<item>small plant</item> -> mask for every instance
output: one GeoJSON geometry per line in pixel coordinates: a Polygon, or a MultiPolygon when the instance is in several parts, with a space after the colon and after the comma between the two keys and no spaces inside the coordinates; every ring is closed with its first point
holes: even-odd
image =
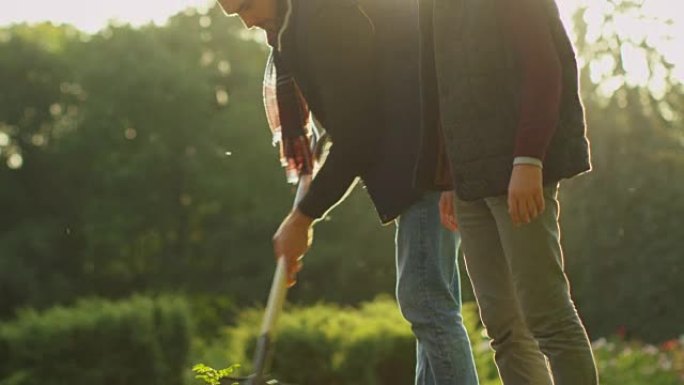
{"type": "Polygon", "coordinates": [[[234,365],[227,368],[217,370],[206,365],[200,363],[193,366],[192,371],[196,374],[195,378],[202,380],[208,385],[220,385],[221,379],[229,377],[240,365],[234,365]]]}

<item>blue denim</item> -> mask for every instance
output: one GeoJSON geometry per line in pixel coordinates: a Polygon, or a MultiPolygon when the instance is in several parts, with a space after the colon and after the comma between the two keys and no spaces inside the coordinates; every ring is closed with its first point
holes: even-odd
{"type": "Polygon", "coordinates": [[[457,251],[460,241],[460,236],[447,230],[440,224],[439,209],[439,192],[430,192],[404,212],[397,220],[396,243],[396,259],[397,277],[396,296],[403,316],[410,323],[417,340],[416,385],[477,385],[478,380],[469,339],[464,326],[461,311],[461,298],[457,251]]]}

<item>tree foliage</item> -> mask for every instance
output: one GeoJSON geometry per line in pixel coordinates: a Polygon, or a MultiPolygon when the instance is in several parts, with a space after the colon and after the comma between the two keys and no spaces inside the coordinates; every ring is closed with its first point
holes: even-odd
{"type": "Polygon", "coordinates": [[[603,336],[613,334],[619,328],[638,336],[657,341],[683,333],[684,311],[676,293],[684,292],[684,281],[680,278],[684,267],[684,105],[684,87],[672,76],[673,66],[656,47],[656,38],[644,32],[642,36],[624,36],[616,25],[616,17],[631,17],[645,22],[639,11],[642,2],[631,0],[609,2],[614,7],[602,24],[602,33],[596,42],[590,42],[587,26],[581,22],[585,13],[578,13],[576,22],[581,59],[586,63],[582,74],[583,98],[587,106],[589,133],[592,145],[593,173],[566,184],[563,197],[564,241],[569,269],[574,282],[574,292],[592,335],[603,336]],[[646,65],[641,84],[632,79],[625,57],[634,49],[646,65]],[[599,76],[591,71],[593,65],[607,62],[599,76]]]}
{"type": "MultiPolygon", "coordinates": [[[[235,308],[264,301],[274,264],[270,238],[291,205],[294,189],[286,184],[270,140],[261,102],[261,81],[267,50],[261,36],[244,30],[240,22],[213,9],[205,13],[190,11],[176,15],[163,27],[112,26],[94,35],[85,35],[69,27],[48,25],[16,26],[0,31],[0,162],[0,298],[0,317],[10,318],[20,307],[42,307],[73,302],[83,296],[124,297],[136,292],[158,293],[179,292],[190,296],[203,325],[211,328],[233,315],[235,308]]],[[[632,0],[613,0],[596,39],[579,12],[575,22],[594,163],[593,173],[565,183],[562,190],[564,245],[575,297],[593,337],[610,335],[619,327],[656,341],[680,334],[684,314],[676,294],[684,291],[684,281],[679,278],[684,268],[684,131],[684,95],[681,84],[669,74],[673,68],[651,39],[620,35],[614,19],[633,15],[640,4],[632,0]],[[642,51],[650,82],[635,81],[625,58],[642,51]]],[[[380,227],[365,192],[359,188],[316,229],[316,241],[290,299],[303,304],[323,300],[352,305],[394,290],[393,226],[380,227]]]]}

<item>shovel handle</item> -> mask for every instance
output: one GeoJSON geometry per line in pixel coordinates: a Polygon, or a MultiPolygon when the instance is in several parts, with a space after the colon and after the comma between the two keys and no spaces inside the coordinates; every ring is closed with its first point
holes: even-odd
{"type": "Polygon", "coordinates": [[[286,259],[283,257],[278,257],[277,265],[273,280],[260,333],[261,335],[268,334],[273,330],[287,293],[287,279],[286,259]]]}
{"type": "MultiPolygon", "coordinates": [[[[270,334],[274,327],[278,316],[282,308],[287,292],[287,269],[286,258],[283,256],[278,257],[276,269],[273,279],[264,318],[262,323],[261,334],[270,334]]],[[[297,190],[294,202],[294,208],[301,201],[308,190],[311,179],[311,175],[305,175],[301,177],[297,190]]]]}
{"type": "Polygon", "coordinates": [[[300,180],[295,197],[293,208],[297,206],[304,197],[306,194],[309,188],[312,179],[312,175],[304,175],[300,177],[300,180]]]}
{"type": "MultiPolygon", "coordinates": [[[[271,287],[263,320],[260,334],[257,341],[257,346],[254,358],[254,366],[255,372],[251,379],[250,384],[259,384],[263,379],[263,375],[267,365],[272,342],[272,335],[279,315],[282,309],[287,293],[287,265],[285,256],[280,256],[277,261],[277,264],[271,287]]],[[[298,186],[294,202],[294,207],[296,207],[308,190],[311,179],[311,175],[305,175],[300,178],[300,182],[298,186]]]]}
{"type": "Polygon", "coordinates": [[[261,331],[257,340],[257,344],[253,359],[253,365],[254,373],[250,378],[247,385],[261,385],[265,384],[263,377],[268,364],[272,343],[272,337],[276,322],[280,312],[281,312],[287,291],[286,278],[286,259],[283,257],[279,257],[271,288],[264,317],[262,323],[261,331]]]}

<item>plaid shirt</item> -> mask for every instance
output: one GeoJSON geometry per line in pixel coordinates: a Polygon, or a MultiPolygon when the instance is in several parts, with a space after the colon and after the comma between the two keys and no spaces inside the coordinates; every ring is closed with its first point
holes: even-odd
{"type": "Polygon", "coordinates": [[[273,145],[280,143],[280,161],[286,172],[287,182],[292,183],[297,183],[302,175],[312,174],[313,168],[313,158],[311,148],[311,114],[307,104],[289,68],[281,56],[281,46],[280,42],[282,35],[288,27],[292,7],[291,0],[287,0],[285,4],[281,26],[277,33],[267,33],[269,45],[272,47],[265,71],[263,87],[263,97],[267,118],[273,137],[273,145]]]}

